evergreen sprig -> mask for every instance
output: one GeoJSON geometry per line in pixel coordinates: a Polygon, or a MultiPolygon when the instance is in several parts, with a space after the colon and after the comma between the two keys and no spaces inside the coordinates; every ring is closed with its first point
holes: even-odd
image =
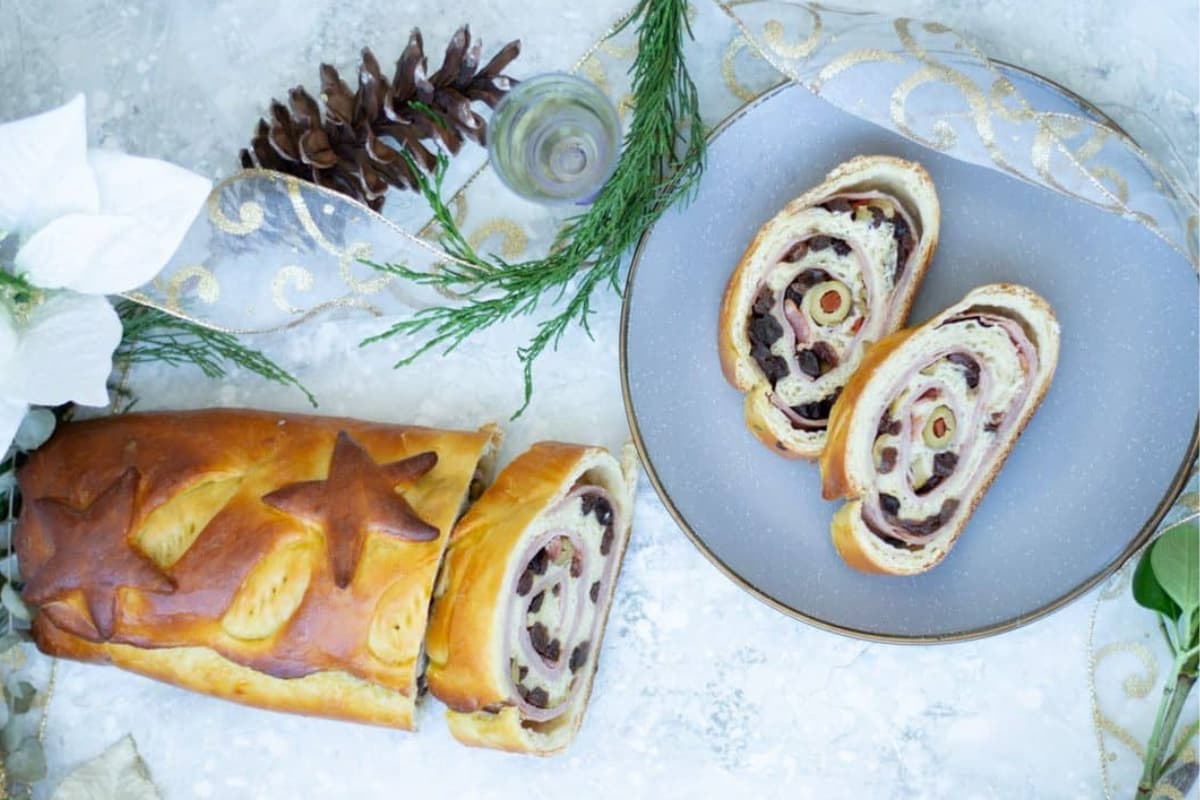
{"type": "Polygon", "coordinates": [[[442,229],[442,247],[459,261],[433,273],[419,272],[399,264],[371,264],[379,269],[418,283],[447,289],[465,298],[460,304],[427,308],[362,342],[363,346],[398,334],[428,335],[421,347],[398,362],[397,367],[409,364],[433,348],[442,347],[448,352],[476,333],[513,317],[533,313],[549,291],[555,304],[565,298],[577,273],[583,272],[569,300],[556,315],[539,323],[535,336],[517,352],[524,371],[524,401],[514,418],[527,408],[533,392],[533,362],[549,347],[556,347],[567,330],[579,323],[590,336],[589,320],[595,288],[607,284],[620,293],[618,280],[622,257],[674,202],[690,196],[703,169],[705,140],[696,88],[686,68],[682,47],[688,35],[687,0],[642,0],[619,30],[634,23],[638,28],[638,49],[632,68],[633,116],[616,169],[587,212],[568,221],[544,258],[520,262],[479,256],[459,231],[441,193],[447,162],[442,156],[431,179],[418,171],[421,190],[442,229]]]}
{"type": "Polygon", "coordinates": [[[275,383],[293,386],[303,392],[313,408],[318,405],[314,395],[291,374],[276,364],[261,352],[245,345],[236,336],[204,327],[154,308],[124,299],[116,305],[123,327],[122,340],[114,355],[114,362],[127,364],[158,362],[176,366],[189,364],[199,368],[207,378],[218,378],[226,376],[228,364],[235,364],[275,383]]]}

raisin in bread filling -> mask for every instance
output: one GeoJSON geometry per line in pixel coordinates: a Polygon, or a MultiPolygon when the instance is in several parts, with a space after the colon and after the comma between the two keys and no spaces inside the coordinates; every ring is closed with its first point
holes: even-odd
{"type": "Polygon", "coordinates": [[[540,723],[553,719],[571,707],[576,696],[586,682],[586,669],[604,617],[599,604],[607,597],[619,554],[614,547],[615,530],[619,527],[614,503],[604,488],[585,484],[576,487],[538,520],[539,533],[531,538],[518,563],[524,565],[516,577],[506,623],[509,634],[506,657],[510,666],[513,701],[523,717],[540,723]]]}
{"type": "Polygon", "coordinates": [[[960,498],[974,496],[1001,442],[1005,440],[1031,390],[1038,368],[1038,352],[1019,321],[998,311],[972,310],[944,322],[931,332],[929,348],[901,374],[895,385],[900,387],[883,406],[873,448],[876,494],[863,500],[863,520],[871,531],[892,546],[919,549],[937,534],[959,509],[960,498]]]}
{"type": "Polygon", "coordinates": [[[846,381],[860,363],[864,343],[877,340],[896,326],[899,309],[894,301],[915,270],[908,269],[920,234],[909,211],[894,197],[880,192],[841,193],[810,209],[797,221],[803,231],[769,260],[775,265],[759,284],[748,322],[751,354],[772,387],[771,401],[798,430],[824,430],[831,408],[846,381]]]}

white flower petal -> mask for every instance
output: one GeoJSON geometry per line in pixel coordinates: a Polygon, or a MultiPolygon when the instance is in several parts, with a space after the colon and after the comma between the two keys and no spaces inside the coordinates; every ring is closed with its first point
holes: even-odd
{"type": "Polygon", "coordinates": [[[0,125],[0,218],[0,230],[28,234],[65,213],[98,211],[99,206],[97,185],[88,161],[85,100],[82,94],[57,109],[38,115],[0,125]]]}
{"type": "Polygon", "coordinates": [[[0,459],[5,456],[12,442],[16,432],[27,410],[27,404],[12,398],[0,396],[0,459]]]}
{"type": "Polygon", "coordinates": [[[105,298],[71,293],[54,294],[35,309],[27,327],[21,334],[13,377],[19,389],[15,394],[32,404],[52,406],[70,401],[91,406],[108,405],[107,381],[112,369],[112,356],[121,338],[122,327],[115,311],[105,298]]]}
{"type": "Polygon", "coordinates": [[[135,157],[113,151],[93,150],[89,155],[99,189],[101,214],[130,217],[137,221],[125,241],[125,250],[120,260],[107,259],[101,268],[105,271],[105,280],[118,287],[108,292],[129,290],[149,281],[160,272],[177,250],[208,197],[211,187],[210,181],[181,167],[162,161],[135,157]]]}
{"type": "Polygon", "coordinates": [[[24,275],[31,283],[44,288],[69,288],[88,294],[111,294],[138,285],[121,279],[125,261],[138,257],[134,240],[135,219],[126,216],[71,214],[56,219],[35,233],[19,249],[14,261],[17,273],[24,275]]]}

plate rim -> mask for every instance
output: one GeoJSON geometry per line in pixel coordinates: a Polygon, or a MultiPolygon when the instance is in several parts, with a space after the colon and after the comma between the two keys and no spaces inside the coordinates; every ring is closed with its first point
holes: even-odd
{"type": "MultiPolygon", "coordinates": [[[[1194,424],[1188,448],[1160,501],[1146,521],[1120,553],[1097,572],[1056,598],[1028,612],[986,625],[948,633],[928,634],[898,634],[864,630],[836,623],[787,605],[750,582],[724,562],[693,529],[676,505],[659,477],[642,436],[629,385],[628,352],[629,317],[635,279],[645,246],[657,226],[657,222],[642,233],[632,255],[624,287],[619,329],[619,356],[622,398],[628,426],[637,452],[648,478],[660,500],[678,527],[707,560],[732,582],[753,597],[787,616],[822,630],[866,641],[894,644],[941,644],[977,640],[1005,633],[1041,619],[1069,605],[1120,569],[1150,538],[1172,506],[1190,477],[1191,466],[1200,455],[1200,412],[1194,424]]],[[[709,144],[755,107],[792,87],[808,92],[806,87],[784,79],[738,107],[713,127],[705,138],[709,144]]],[[[1014,64],[992,61],[997,64],[1048,86],[1096,116],[1133,141],[1123,129],[1097,106],[1056,81],[1014,64]]]]}

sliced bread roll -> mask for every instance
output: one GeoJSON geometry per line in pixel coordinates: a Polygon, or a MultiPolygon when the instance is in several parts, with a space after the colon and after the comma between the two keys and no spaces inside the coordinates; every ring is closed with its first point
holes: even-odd
{"type": "Polygon", "coordinates": [[[849,160],[831,172],[821,184],[792,201],[758,231],[728,282],[722,304],[719,326],[719,352],[726,380],[745,394],[746,425],[766,445],[786,457],[816,459],[824,447],[830,409],[861,360],[863,348],[902,325],[938,242],[940,208],[931,178],[919,164],[887,156],[862,156],[849,160]]]}
{"type": "Polygon", "coordinates": [[[599,655],[605,624],[630,529],[635,486],[635,458],[630,447],[621,463],[602,448],[542,441],[512,462],[455,527],[437,588],[427,641],[429,689],[450,708],[447,717],[452,734],[466,744],[541,755],[559,752],[569,744],[583,720],[599,655]]]}
{"type": "Polygon", "coordinates": [[[850,498],[834,515],[831,531],[835,547],[848,565],[865,572],[913,575],[930,569],[946,556],[1047,391],[1057,364],[1060,328],[1047,301],[1023,286],[999,284],[980,287],[921,326],[896,332],[870,348],[833,409],[826,448],[820,461],[825,499],[850,498]]]}

